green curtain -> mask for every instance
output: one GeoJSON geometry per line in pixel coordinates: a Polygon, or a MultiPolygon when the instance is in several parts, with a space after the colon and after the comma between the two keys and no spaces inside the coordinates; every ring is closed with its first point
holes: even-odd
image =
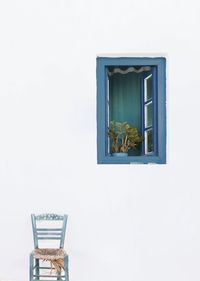
{"type": "MultiPolygon", "coordinates": [[[[127,122],[134,127],[136,127],[141,134],[141,84],[140,80],[141,74],[131,72],[126,74],[121,74],[117,73],[109,77],[109,121],[127,122]]],[[[136,155],[140,154],[140,147],[138,153],[130,150],[129,155],[136,155]]]]}
{"type": "Polygon", "coordinates": [[[132,126],[136,127],[141,131],[141,102],[140,79],[140,74],[134,73],[125,74],[116,74],[112,75],[109,79],[109,107],[110,121],[113,120],[121,122],[125,122],[126,121],[132,125],[132,126]]]}

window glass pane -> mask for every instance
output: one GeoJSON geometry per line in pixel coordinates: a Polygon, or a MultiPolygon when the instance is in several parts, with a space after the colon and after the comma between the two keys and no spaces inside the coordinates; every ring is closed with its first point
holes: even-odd
{"type": "MultiPolygon", "coordinates": [[[[106,79],[107,79],[106,83],[107,81],[107,90],[106,88],[107,92],[106,94],[107,96],[107,129],[109,126],[110,118],[109,114],[110,116],[109,101],[109,78],[108,73],[106,79]]],[[[110,153],[110,140],[111,139],[107,138],[107,149],[109,155],[110,153]]]]}
{"type": "Polygon", "coordinates": [[[149,76],[145,78],[144,83],[145,98],[145,102],[152,98],[152,91],[153,93],[152,88],[152,74],[150,75],[149,76]]]}
{"type": "Polygon", "coordinates": [[[145,128],[150,127],[148,126],[152,126],[152,119],[153,111],[152,102],[151,102],[145,105],[145,128]]]}
{"type": "Polygon", "coordinates": [[[147,100],[148,100],[152,98],[152,74],[147,80],[147,100]]]}
{"type": "Polygon", "coordinates": [[[153,131],[154,130],[150,129],[146,131],[145,132],[145,154],[147,154],[153,152],[153,131]]]}

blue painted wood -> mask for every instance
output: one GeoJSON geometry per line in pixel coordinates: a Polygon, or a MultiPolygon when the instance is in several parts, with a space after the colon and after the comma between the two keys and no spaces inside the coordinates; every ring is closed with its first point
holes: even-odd
{"type": "Polygon", "coordinates": [[[33,258],[32,254],[30,254],[29,259],[29,281],[33,281],[33,258]]]}
{"type": "MultiPolygon", "coordinates": [[[[41,281],[39,280],[48,281],[55,281],[56,279],[55,277],[54,279],[52,278],[44,279],[34,278],[34,281],[41,281]]],[[[56,280],[65,281],[65,279],[64,278],[60,279],[62,278],[56,280]]]]}
{"type": "Polygon", "coordinates": [[[163,161],[163,159],[158,156],[150,155],[145,155],[141,156],[137,156],[119,157],[112,157],[114,156],[106,157],[102,158],[102,164],[153,164],[151,163],[160,164],[164,164],[163,161]]]}
{"type": "Polygon", "coordinates": [[[163,57],[153,57],[155,58],[140,57],[136,58],[130,57],[109,58],[105,57],[97,57],[97,67],[96,71],[97,79],[97,162],[100,164],[119,164],[142,163],[146,164],[149,163],[166,164],[166,59],[163,57]],[[154,124],[156,136],[154,136],[156,143],[156,155],[149,155],[135,156],[121,157],[119,160],[109,155],[107,151],[107,118],[106,107],[107,109],[106,100],[106,83],[105,79],[106,75],[106,68],[109,66],[153,66],[157,71],[157,80],[155,86],[157,90],[157,95],[154,102],[157,102],[156,110],[158,115],[154,119],[154,124]]]}
{"type": "Polygon", "coordinates": [[[46,279],[47,278],[43,279],[45,278],[39,279],[39,277],[36,277],[32,280],[35,281],[41,281],[39,280],[48,281],[55,281],[56,280],[65,281],[65,278],[67,277],[65,277],[58,279],[57,277],[57,280],[55,276],[54,279],[49,277],[46,279]]]}
{"type": "Polygon", "coordinates": [[[157,105],[158,98],[157,79],[157,68],[155,67],[154,66],[152,70],[153,80],[153,98],[152,96],[154,106],[153,109],[153,133],[154,151],[154,155],[158,155],[158,103],[157,105]]]}
{"type": "Polygon", "coordinates": [[[35,265],[34,268],[39,267],[41,269],[51,269],[50,265],[49,267],[47,266],[41,266],[35,265]]]}
{"type": "Polygon", "coordinates": [[[62,228],[63,230],[61,236],[60,248],[63,248],[64,247],[65,235],[66,231],[67,219],[67,215],[64,215],[63,220],[63,224],[62,228]]]}
{"type": "Polygon", "coordinates": [[[62,228],[37,228],[38,233],[40,231],[62,231],[62,228]]]}
{"type": "Polygon", "coordinates": [[[59,231],[55,231],[47,229],[46,230],[40,231],[37,230],[37,235],[61,235],[62,231],[63,230],[59,231]]]}
{"type": "Polygon", "coordinates": [[[40,240],[61,240],[62,237],[61,236],[57,237],[53,236],[45,237],[37,236],[37,239],[40,240]]]}
{"type": "MultiPolygon", "coordinates": [[[[141,120],[141,124],[142,134],[144,134],[144,121],[145,123],[144,118],[144,103],[143,105],[144,97],[144,73],[141,73],[140,85],[141,87],[141,115],[142,113],[141,120]]],[[[144,155],[144,143],[143,141],[141,145],[142,149],[142,155],[144,155]]]]}
{"type": "MultiPolygon", "coordinates": [[[[156,156],[157,154],[157,83],[157,74],[156,67],[154,66],[152,66],[151,70],[147,72],[143,73],[142,80],[142,89],[141,87],[142,93],[142,115],[143,113],[142,120],[143,124],[142,125],[143,130],[142,131],[144,137],[145,131],[147,131],[150,129],[152,129],[153,135],[153,150],[151,154],[156,156]],[[146,101],[145,102],[144,93],[144,80],[150,75],[152,75],[152,98],[151,98],[146,101]],[[150,126],[145,126],[145,105],[149,103],[151,100],[152,102],[152,125],[150,126]]],[[[145,144],[145,139],[142,144],[142,147],[143,155],[145,155],[145,148],[144,150],[145,144]]]]}
{"type": "Polygon", "coordinates": [[[45,277],[57,278],[59,276],[59,278],[64,278],[65,276],[66,275],[62,275],[58,274],[60,275],[55,275],[51,274],[52,275],[45,274],[41,275],[43,274],[34,274],[33,277],[43,277],[47,278],[45,277]]]}
{"type": "Polygon", "coordinates": [[[68,256],[65,256],[64,259],[64,271],[66,272],[65,277],[65,281],[69,281],[69,277],[68,262],[68,256]]]}
{"type": "Polygon", "coordinates": [[[158,129],[158,154],[164,163],[166,163],[166,61],[164,58],[158,65],[157,71],[158,71],[157,77],[158,81],[157,83],[158,87],[158,121],[157,125],[158,129]]]}
{"type": "Polygon", "coordinates": [[[38,243],[36,229],[37,229],[36,226],[36,222],[35,215],[33,214],[31,214],[32,228],[33,233],[34,245],[35,248],[38,248],[38,243]]]}
{"type": "MultiPolygon", "coordinates": [[[[39,263],[39,259],[35,259],[36,270],[35,271],[38,276],[39,276],[40,272],[39,263]]],[[[34,275],[33,276],[34,278],[34,275]]]]}
{"type": "Polygon", "coordinates": [[[64,216],[56,214],[50,213],[46,214],[43,214],[35,216],[35,219],[38,220],[63,220],[64,218],[64,216]]]}
{"type": "MultiPolygon", "coordinates": [[[[64,248],[65,235],[68,216],[67,215],[47,214],[36,215],[32,214],[31,217],[33,234],[34,242],[34,248],[38,248],[38,241],[41,240],[59,240],[60,242],[60,248],[64,248]],[[42,221],[40,220],[47,221],[47,225],[49,220],[50,221],[62,221],[62,227],[60,228],[57,227],[53,228],[51,222],[51,226],[50,228],[46,227],[38,227],[37,229],[37,221],[42,221]]],[[[68,255],[65,255],[64,260],[64,275],[59,274],[53,275],[54,274],[47,275],[49,274],[42,275],[40,271],[42,269],[51,269],[51,267],[46,266],[44,267],[40,266],[40,264],[39,259],[34,258],[32,254],[30,254],[29,267],[29,280],[32,281],[36,280],[40,280],[41,277],[50,278],[57,278],[57,280],[64,280],[68,281],[69,280],[68,265],[68,255]]],[[[45,281],[47,281],[46,278],[45,281]]],[[[50,280],[53,281],[53,279],[50,280]]]]}
{"type": "MultiPolygon", "coordinates": [[[[54,277],[54,279],[49,277],[46,279],[42,278],[44,279],[35,278],[32,280],[37,281],[41,281],[39,280],[48,281],[55,281],[56,279],[56,277],[54,277]]],[[[62,278],[58,279],[57,277],[57,280],[64,281],[65,281],[65,279],[66,277],[62,278]]]]}
{"type": "Polygon", "coordinates": [[[98,162],[103,162],[103,158],[109,156],[107,155],[106,142],[107,129],[106,104],[106,98],[107,100],[106,93],[106,79],[105,81],[106,73],[106,65],[104,59],[97,58],[97,143],[98,151],[97,149],[98,158],[98,162]]]}
{"type": "Polygon", "coordinates": [[[67,219],[67,215],[63,215],[63,216],[55,214],[46,214],[36,215],[32,214],[31,217],[32,221],[32,225],[34,241],[34,247],[37,248],[38,248],[38,240],[60,240],[60,248],[63,248],[64,244],[65,235],[66,229],[67,219]],[[62,227],[62,228],[37,228],[37,226],[36,222],[41,220],[46,221],[58,221],[58,220],[63,222],[62,227]]]}

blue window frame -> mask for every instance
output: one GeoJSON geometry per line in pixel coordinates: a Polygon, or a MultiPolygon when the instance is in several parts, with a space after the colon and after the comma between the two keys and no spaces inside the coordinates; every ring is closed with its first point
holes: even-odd
{"type": "Polygon", "coordinates": [[[117,58],[101,57],[97,57],[97,160],[98,164],[116,164],[149,163],[166,164],[166,59],[162,57],[149,58],[135,57],[123,57],[117,58]],[[137,148],[128,152],[128,155],[117,157],[112,154],[110,141],[108,135],[108,128],[111,121],[122,122],[127,122],[132,126],[136,128],[142,136],[142,141],[137,148]]]}

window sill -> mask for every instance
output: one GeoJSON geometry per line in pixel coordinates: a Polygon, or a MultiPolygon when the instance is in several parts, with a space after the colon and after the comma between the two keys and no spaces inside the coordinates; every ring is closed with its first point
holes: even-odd
{"type": "Polygon", "coordinates": [[[166,158],[163,154],[163,157],[161,157],[153,155],[147,155],[143,156],[127,156],[123,157],[107,156],[100,158],[99,156],[98,163],[99,164],[166,164],[166,158]]]}

